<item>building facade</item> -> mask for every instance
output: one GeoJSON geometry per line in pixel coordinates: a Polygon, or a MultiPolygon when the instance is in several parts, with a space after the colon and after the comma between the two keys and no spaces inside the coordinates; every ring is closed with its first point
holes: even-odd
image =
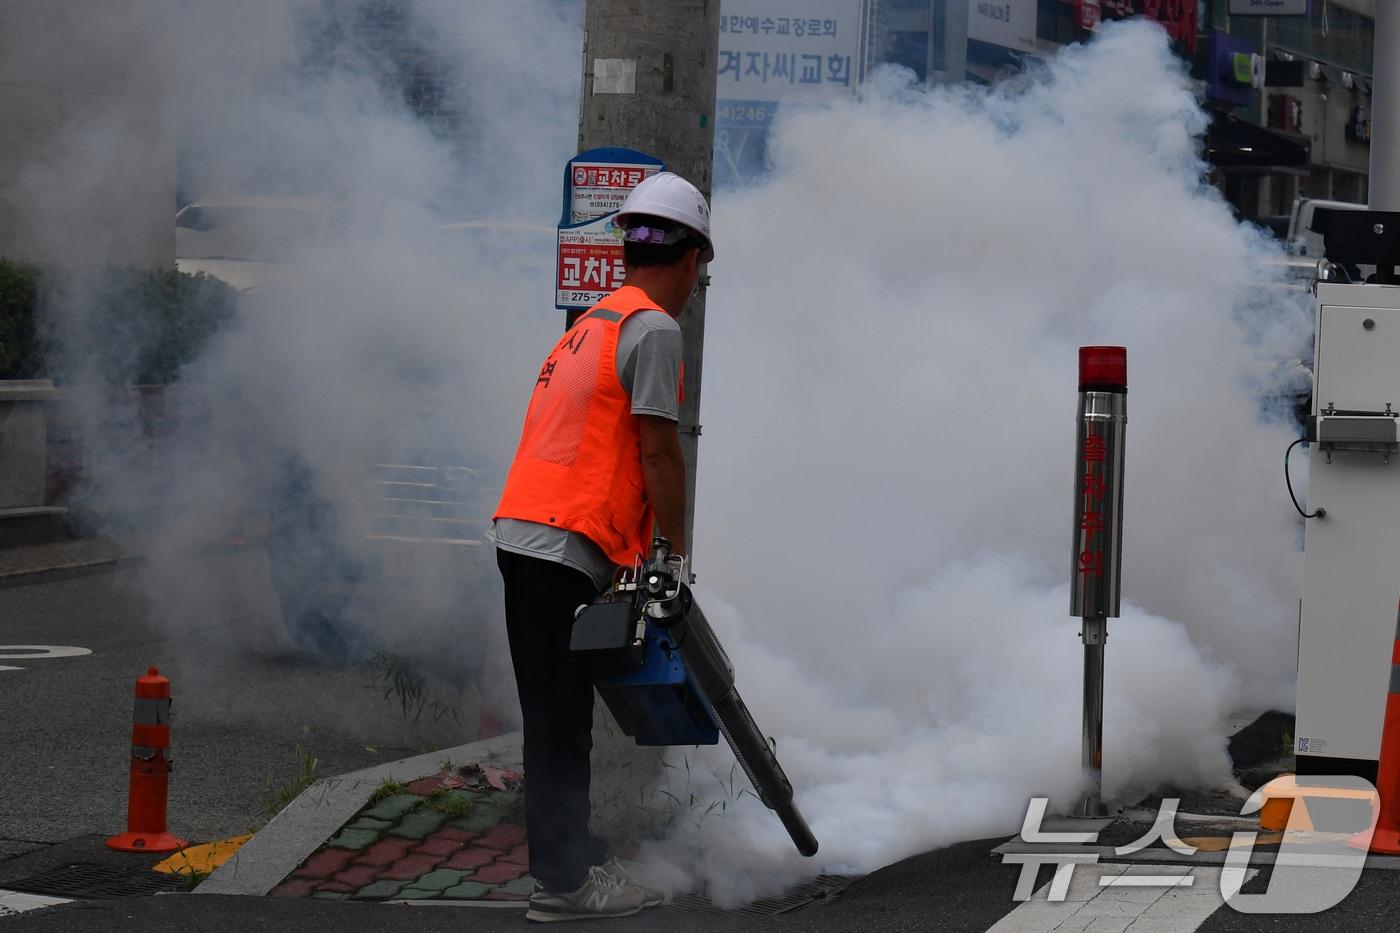
{"type": "Polygon", "coordinates": [[[1211,107],[1267,131],[1275,144],[1265,150],[1273,157],[1251,168],[1232,170],[1223,156],[1215,160],[1217,180],[1242,217],[1257,219],[1287,215],[1298,196],[1366,203],[1369,194],[1370,124],[1375,0],[1312,0],[1307,15],[1258,17],[1230,15],[1227,0],[1215,0],[1196,67],[1211,89],[1211,107]],[[1246,82],[1241,52],[1258,57],[1252,83],[1246,82]],[[1307,146],[1307,159],[1300,164],[1289,154],[1289,143],[1307,146]],[[1241,68],[1238,79],[1231,75],[1237,60],[1241,68]]]}
{"type": "Polygon", "coordinates": [[[1189,61],[1213,119],[1204,154],[1211,167],[1211,179],[1243,218],[1255,220],[1286,216],[1298,196],[1364,202],[1368,195],[1370,116],[1375,0],[1311,0],[1304,15],[1238,15],[1230,12],[1249,5],[1238,0],[899,0],[877,0],[887,32],[881,60],[903,64],[928,83],[971,81],[989,83],[1020,68],[1024,57],[1049,55],[1062,45],[1087,40],[1101,21],[1146,15],[1163,23],[1178,54],[1189,61]]]}

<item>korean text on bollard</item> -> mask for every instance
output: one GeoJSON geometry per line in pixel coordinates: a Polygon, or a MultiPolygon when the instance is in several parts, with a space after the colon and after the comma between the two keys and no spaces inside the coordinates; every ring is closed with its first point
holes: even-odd
{"type": "Polygon", "coordinates": [[[137,679],[135,687],[127,828],[127,832],[107,839],[108,848],[130,852],[172,852],[184,848],[187,842],[167,832],[167,804],[169,777],[171,768],[170,745],[171,682],[151,666],[147,674],[137,679]]]}
{"type": "Polygon", "coordinates": [[[1124,450],[1126,419],[1126,348],[1091,346],[1079,350],[1079,393],[1072,562],[1071,615],[1081,618],[1084,659],[1082,762],[1088,785],[1073,815],[1088,818],[1108,816],[1108,808],[1102,797],[1102,755],[1104,659],[1108,617],[1119,617],[1124,450]]]}

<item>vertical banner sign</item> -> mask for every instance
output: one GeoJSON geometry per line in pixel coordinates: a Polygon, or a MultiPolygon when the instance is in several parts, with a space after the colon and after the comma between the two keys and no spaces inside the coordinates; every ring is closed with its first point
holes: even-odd
{"type": "Polygon", "coordinates": [[[1097,28],[1102,16],[1099,0],[1075,0],[1076,21],[1079,28],[1092,31],[1097,28]]]}
{"type": "Polygon", "coordinates": [[[714,177],[719,184],[748,180],[764,171],[767,135],[781,102],[854,93],[864,73],[869,0],[721,0],[714,177]]]}
{"type": "Polygon", "coordinates": [[[660,159],[636,150],[617,147],[602,147],[580,153],[567,163],[564,176],[562,211],[557,233],[556,278],[556,308],[568,310],[588,308],[619,287],[624,277],[620,233],[613,224],[614,217],[630,190],[646,178],[663,170],[664,164],[660,159]]]}

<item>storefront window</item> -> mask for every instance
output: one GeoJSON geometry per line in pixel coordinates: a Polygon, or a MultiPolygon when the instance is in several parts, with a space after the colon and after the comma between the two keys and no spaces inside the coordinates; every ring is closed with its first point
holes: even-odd
{"type": "Polygon", "coordinates": [[[1038,0],[1037,9],[1037,38],[1062,45],[1082,40],[1088,34],[1078,27],[1073,0],[1038,0]]]}
{"type": "Polygon", "coordinates": [[[1310,17],[1271,17],[1268,26],[1269,41],[1272,45],[1308,58],[1337,66],[1352,72],[1371,75],[1374,47],[1374,19],[1329,3],[1313,3],[1310,17]]]}

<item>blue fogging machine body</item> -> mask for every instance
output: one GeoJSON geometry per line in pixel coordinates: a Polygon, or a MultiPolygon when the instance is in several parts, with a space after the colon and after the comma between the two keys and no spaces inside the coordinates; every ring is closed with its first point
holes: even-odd
{"type": "Polygon", "coordinates": [[[819,843],[794,805],[792,786],[778,762],[772,745],[759,729],[735,687],[733,667],[685,581],[688,576],[684,560],[670,557],[668,541],[657,537],[650,561],[639,563],[595,603],[579,607],[572,632],[572,656],[590,669],[597,689],[625,733],[644,746],[717,744],[721,732],[762,802],[777,815],[803,856],[815,855],[819,843]]]}

